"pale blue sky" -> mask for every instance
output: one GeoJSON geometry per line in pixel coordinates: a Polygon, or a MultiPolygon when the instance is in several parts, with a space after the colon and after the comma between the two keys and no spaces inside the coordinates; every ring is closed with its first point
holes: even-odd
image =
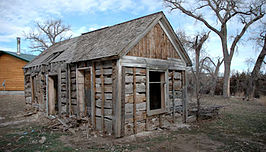
{"type": "MultiPolygon", "coordinates": [[[[22,49],[22,52],[30,52],[30,49],[28,48],[29,42],[23,39],[23,31],[28,31],[33,25],[34,21],[40,21],[51,18],[62,19],[64,23],[69,24],[72,30],[71,34],[75,37],[83,33],[103,27],[112,25],[149,14],[160,11],[163,11],[170,22],[174,30],[183,29],[189,34],[193,34],[204,29],[202,25],[189,17],[186,16],[177,11],[171,12],[167,9],[161,0],[97,0],[28,0],[0,0],[0,50],[12,51],[16,52],[16,37],[18,36],[22,37],[21,45],[22,49]]],[[[248,58],[257,58],[260,48],[254,46],[252,42],[246,41],[249,34],[246,34],[237,52],[234,56],[232,64],[232,70],[246,71],[248,67],[245,61],[248,58]]],[[[220,56],[222,57],[220,42],[219,38],[212,32],[210,38],[204,47],[207,53],[214,58],[220,56]]],[[[233,21],[229,27],[235,31],[237,31],[238,25],[233,21]]],[[[214,19],[213,24],[217,26],[214,19]]],[[[222,68],[220,72],[223,72],[223,66],[222,68]]],[[[253,28],[255,30],[255,24],[253,28]]]]}

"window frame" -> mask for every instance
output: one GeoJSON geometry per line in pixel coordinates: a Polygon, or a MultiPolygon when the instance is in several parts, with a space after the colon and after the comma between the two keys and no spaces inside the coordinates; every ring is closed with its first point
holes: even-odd
{"type": "Polygon", "coordinates": [[[166,69],[151,69],[147,68],[146,71],[147,69],[146,76],[146,82],[147,86],[146,88],[146,92],[147,96],[146,94],[147,110],[147,115],[149,116],[162,114],[166,112],[166,108],[167,94],[167,88],[168,80],[167,82],[168,74],[168,70],[166,69]],[[163,101],[161,98],[161,107],[160,109],[156,109],[152,110],[150,108],[150,84],[149,75],[150,71],[155,72],[159,72],[164,73],[164,76],[163,95],[160,96],[163,96],[163,101]]]}

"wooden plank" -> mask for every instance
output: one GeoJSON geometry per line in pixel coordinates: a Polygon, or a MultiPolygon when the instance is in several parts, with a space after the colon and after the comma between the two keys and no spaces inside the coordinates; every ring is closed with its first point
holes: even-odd
{"type": "Polygon", "coordinates": [[[71,110],[72,111],[71,105],[72,107],[71,102],[71,81],[70,70],[70,66],[71,65],[67,64],[67,96],[68,100],[67,105],[67,114],[70,115],[72,114],[71,110]]]}
{"type": "Polygon", "coordinates": [[[136,128],[137,130],[136,117],[136,69],[134,66],[133,71],[133,121],[134,127],[133,125],[134,129],[133,127],[134,134],[138,133],[137,132],[136,128]]]}
{"type": "Polygon", "coordinates": [[[92,124],[94,129],[96,129],[96,106],[95,102],[96,90],[96,76],[95,63],[92,63],[92,80],[93,84],[92,82],[93,88],[92,86],[93,90],[93,94],[92,92],[93,96],[91,97],[95,97],[93,99],[91,109],[92,107],[92,124]]]}
{"type": "Polygon", "coordinates": [[[116,92],[115,92],[117,84],[116,85],[117,81],[117,73],[116,62],[114,61],[112,61],[112,92],[111,97],[112,95],[111,99],[112,97],[112,135],[115,135],[115,123],[116,125],[115,120],[115,107],[116,103],[115,105],[116,101],[116,92]]]}
{"type": "Polygon", "coordinates": [[[115,96],[116,100],[115,111],[116,111],[115,116],[116,120],[115,129],[115,137],[121,137],[121,127],[122,129],[121,124],[121,90],[124,90],[120,87],[122,87],[121,82],[121,77],[122,79],[121,73],[122,75],[122,68],[120,62],[122,61],[120,60],[121,59],[117,60],[116,68],[117,68],[116,90],[115,93],[116,91],[116,98],[115,96]]]}
{"type": "Polygon", "coordinates": [[[174,103],[175,95],[174,82],[174,73],[176,72],[172,71],[172,101],[173,109],[172,118],[174,123],[175,121],[175,101],[174,103]]]}
{"type": "MultiPolygon", "coordinates": [[[[146,112],[147,110],[147,114],[150,110],[150,98],[149,94],[150,96],[149,89],[149,70],[150,69],[146,68],[146,96],[147,108],[146,112]]],[[[146,117],[145,124],[145,130],[148,130],[148,126],[149,128],[148,123],[148,117],[146,117]]]]}
{"type": "Polygon", "coordinates": [[[104,80],[104,72],[102,64],[101,65],[101,69],[100,67],[101,73],[101,77],[100,75],[101,81],[101,90],[102,98],[101,102],[102,100],[101,105],[101,121],[102,127],[101,125],[102,129],[102,132],[105,133],[105,129],[104,116],[104,109],[105,95],[104,80]]]}
{"type": "Polygon", "coordinates": [[[187,109],[187,100],[188,102],[187,97],[187,76],[186,71],[182,71],[183,79],[183,122],[186,123],[187,121],[188,114],[187,109]]]}
{"type": "Polygon", "coordinates": [[[48,117],[49,113],[49,98],[48,94],[49,84],[49,78],[47,73],[46,78],[46,114],[48,117]]]}
{"type": "Polygon", "coordinates": [[[124,89],[125,83],[125,67],[122,67],[121,78],[122,76],[121,81],[121,136],[124,136],[125,134],[125,126],[124,128],[125,124],[125,87],[124,89]]]}
{"type": "Polygon", "coordinates": [[[59,66],[58,71],[58,91],[57,95],[58,93],[57,97],[58,99],[57,98],[58,102],[58,112],[60,117],[61,115],[62,109],[61,94],[61,69],[59,66]]]}

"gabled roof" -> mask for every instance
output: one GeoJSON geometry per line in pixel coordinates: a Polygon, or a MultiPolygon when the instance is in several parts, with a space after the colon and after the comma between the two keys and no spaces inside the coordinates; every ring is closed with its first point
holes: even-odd
{"type": "MultiPolygon", "coordinates": [[[[80,36],[67,40],[57,43],[49,48],[43,52],[31,62],[27,64],[24,68],[26,68],[43,64],[46,64],[54,62],[63,61],[68,63],[72,63],[82,61],[91,60],[109,57],[116,57],[118,58],[124,55],[124,52],[128,51],[129,47],[133,44],[144,35],[147,30],[148,29],[158,23],[160,19],[164,18],[167,20],[162,12],[159,12],[145,16],[132,20],[111,26],[85,33],[80,36]],[[49,58],[49,60],[46,59],[49,58]]],[[[190,58],[185,58],[187,64],[191,63],[190,58]]],[[[183,55],[188,57],[184,49],[181,49],[183,55]]]]}
{"type": "Polygon", "coordinates": [[[3,54],[7,54],[15,57],[24,61],[29,62],[35,58],[37,56],[30,54],[24,54],[22,53],[18,55],[16,52],[13,52],[0,50],[0,55],[3,54]]]}

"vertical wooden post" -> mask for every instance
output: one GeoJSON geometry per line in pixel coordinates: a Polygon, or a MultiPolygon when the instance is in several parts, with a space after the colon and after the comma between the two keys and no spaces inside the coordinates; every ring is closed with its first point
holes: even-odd
{"type": "MultiPolygon", "coordinates": [[[[147,110],[145,111],[150,111],[150,99],[149,84],[149,68],[146,68],[146,104],[147,110]]],[[[149,128],[148,123],[148,117],[146,113],[145,128],[145,130],[148,130],[148,126],[149,128]]]]}
{"type": "Polygon", "coordinates": [[[68,116],[69,114],[69,107],[70,105],[69,102],[70,104],[69,99],[70,94],[69,91],[70,87],[69,86],[70,81],[69,80],[69,64],[66,64],[66,68],[67,66],[66,71],[66,99],[67,97],[66,106],[66,112],[68,116]]]}
{"type": "Polygon", "coordinates": [[[76,74],[76,93],[77,107],[77,118],[80,119],[80,103],[79,99],[80,101],[79,96],[79,70],[78,72],[77,63],[76,66],[76,70],[75,68],[76,74]]]}
{"type": "Polygon", "coordinates": [[[122,67],[122,70],[121,77],[122,75],[121,80],[121,136],[124,136],[125,134],[125,126],[124,128],[125,124],[125,67],[122,67]]]}
{"type": "Polygon", "coordinates": [[[182,71],[183,83],[182,82],[183,86],[183,94],[182,92],[183,98],[183,122],[186,123],[187,121],[187,114],[188,116],[187,109],[187,80],[186,71],[182,71]]]}
{"type": "Polygon", "coordinates": [[[92,124],[94,129],[96,129],[96,103],[95,99],[96,93],[96,76],[95,63],[92,63],[92,89],[93,87],[92,92],[93,96],[92,94],[92,102],[91,100],[92,107],[91,105],[92,111],[92,115],[91,113],[92,119],[92,124]]]}
{"type": "Polygon", "coordinates": [[[46,114],[48,117],[49,113],[49,103],[48,105],[49,101],[49,94],[48,96],[49,92],[48,94],[49,88],[49,82],[48,73],[46,76],[46,114]]]}
{"type": "Polygon", "coordinates": [[[172,114],[173,124],[175,121],[175,104],[174,99],[175,101],[175,95],[174,82],[174,69],[172,72],[172,97],[173,111],[173,116],[172,114]]]}
{"type": "Polygon", "coordinates": [[[116,99],[115,112],[116,110],[115,116],[116,120],[115,129],[115,137],[121,137],[121,79],[122,69],[120,61],[120,60],[121,59],[117,60],[117,79],[116,92],[115,90],[116,94],[116,99]]]}
{"type": "Polygon", "coordinates": [[[61,99],[61,68],[59,65],[58,72],[58,87],[57,85],[58,89],[58,93],[57,91],[58,95],[57,96],[58,100],[57,98],[58,102],[58,112],[60,117],[61,115],[62,108],[61,99]]]}
{"type": "Polygon", "coordinates": [[[34,93],[35,94],[34,86],[33,82],[34,84],[34,81],[32,77],[32,75],[30,75],[30,79],[31,89],[31,105],[32,105],[34,101],[34,95],[35,97],[34,93]]]}
{"type": "Polygon", "coordinates": [[[115,116],[116,110],[115,112],[116,96],[116,89],[117,83],[116,85],[117,81],[117,74],[116,61],[112,61],[112,135],[115,135],[115,128],[116,120],[115,116]]]}
{"type": "Polygon", "coordinates": [[[133,129],[135,135],[137,133],[137,129],[136,116],[136,69],[134,66],[133,71],[133,120],[134,128],[133,129]]]}
{"type": "Polygon", "coordinates": [[[100,66],[101,72],[101,77],[100,75],[101,81],[101,94],[102,98],[101,103],[101,118],[102,130],[103,134],[105,132],[105,128],[104,115],[104,110],[105,98],[105,94],[104,81],[104,77],[103,73],[104,75],[103,67],[103,63],[101,63],[101,68],[100,66]]]}
{"type": "Polygon", "coordinates": [[[68,65],[68,98],[69,102],[68,100],[69,106],[69,115],[72,115],[73,114],[72,109],[72,102],[71,97],[72,99],[71,94],[72,90],[71,92],[72,87],[71,89],[72,84],[71,79],[71,69],[69,63],[68,65]]]}

